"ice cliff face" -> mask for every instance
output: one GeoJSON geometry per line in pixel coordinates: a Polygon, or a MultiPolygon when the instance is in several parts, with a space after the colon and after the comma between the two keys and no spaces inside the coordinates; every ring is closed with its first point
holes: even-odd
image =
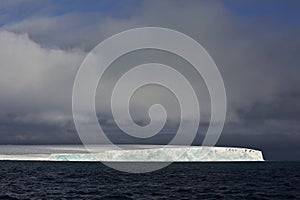
{"type": "Polygon", "coordinates": [[[104,151],[100,153],[95,153],[91,154],[87,153],[55,154],[51,154],[48,160],[59,161],[95,161],[128,162],[216,162],[227,161],[225,162],[234,161],[264,161],[264,159],[261,151],[257,150],[249,149],[245,148],[217,147],[208,147],[194,146],[190,147],[178,146],[163,148],[147,148],[141,149],[119,150],[110,150],[104,151]]]}

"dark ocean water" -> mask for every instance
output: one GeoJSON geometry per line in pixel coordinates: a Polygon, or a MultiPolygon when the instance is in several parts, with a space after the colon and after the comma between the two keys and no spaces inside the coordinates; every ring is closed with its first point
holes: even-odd
{"type": "Polygon", "coordinates": [[[99,163],[49,162],[16,162],[0,161],[0,198],[3,199],[300,199],[300,162],[276,162],[254,163],[175,163],[161,170],[145,174],[132,174],[119,172],[109,168],[99,163]]]}

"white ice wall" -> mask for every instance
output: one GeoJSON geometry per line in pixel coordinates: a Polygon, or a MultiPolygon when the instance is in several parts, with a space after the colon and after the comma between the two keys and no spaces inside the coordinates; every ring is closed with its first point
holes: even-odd
{"type": "Polygon", "coordinates": [[[52,154],[49,158],[50,160],[63,161],[97,161],[130,162],[197,162],[207,162],[230,161],[264,161],[264,159],[261,151],[252,149],[242,148],[220,147],[185,147],[175,146],[177,147],[161,148],[131,149],[129,150],[110,150],[99,153],[87,154],[52,154]]]}

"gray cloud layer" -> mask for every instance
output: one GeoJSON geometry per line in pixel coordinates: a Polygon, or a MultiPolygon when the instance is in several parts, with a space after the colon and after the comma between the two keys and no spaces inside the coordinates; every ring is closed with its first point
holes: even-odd
{"type": "MultiPolygon", "coordinates": [[[[1,143],[71,143],[79,141],[73,126],[71,112],[71,97],[73,81],[77,70],[86,53],[93,48],[96,44],[112,34],[134,27],[149,26],[160,26],[180,31],[192,37],[205,47],[217,64],[223,76],[228,98],[228,108],[227,121],[219,145],[227,145],[248,146],[265,150],[270,159],[283,159],[294,152],[288,159],[299,159],[300,126],[299,121],[300,112],[299,65],[300,29],[299,24],[291,26],[286,26],[282,23],[263,18],[245,21],[230,10],[220,1],[193,1],[189,2],[173,1],[145,1],[137,8],[127,8],[124,12],[130,12],[130,17],[117,17],[113,14],[107,15],[100,13],[80,13],[72,12],[56,16],[42,15],[58,8],[54,6],[42,12],[32,11],[33,15],[25,12],[23,18],[6,24],[7,16],[1,16],[2,27],[0,34],[0,108],[0,125],[1,143]]],[[[102,105],[102,109],[99,108],[99,120],[112,134],[120,142],[126,142],[126,138],[118,137],[118,130],[113,123],[102,105]]],[[[137,120],[144,124],[145,109],[142,104],[143,96],[137,97],[135,107],[142,106],[135,113],[137,120]]],[[[163,142],[169,139],[164,135],[150,142],[163,142]]],[[[171,133],[176,126],[171,124],[165,132],[171,133]]],[[[21,4],[9,5],[11,9],[25,5],[21,4]]],[[[150,96],[158,92],[150,90],[150,96]]],[[[200,129],[205,130],[205,122],[200,129]]],[[[201,141],[201,135],[195,142],[201,141]]],[[[163,101],[164,97],[160,97],[159,101],[163,101]]]]}

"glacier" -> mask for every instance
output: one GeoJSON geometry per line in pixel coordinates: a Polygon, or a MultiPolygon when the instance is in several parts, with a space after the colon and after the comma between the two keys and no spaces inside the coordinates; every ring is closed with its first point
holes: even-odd
{"type": "Polygon", "coordinates": [[[29,150],[22,154],[22,150],[21,146],[19,152],[5,153],[1,153],[1,147],[0,150],[0,160],[43,161],[92,161],[115,162],[237,162],[260,161],[264,161],[263,153],[259,150],[245,148],[231,147],[218,147],[196,146],[168,146],[166,147],[158,145],[123,145],[122,150],[111,148],[108,146],[96,146],[88,149],[92,152],[85,151],[87,149],[71,146],[70,147],[66,146],[53,146],[42,148],[44,147],[35,148],[35,150],[29,150]]]}

